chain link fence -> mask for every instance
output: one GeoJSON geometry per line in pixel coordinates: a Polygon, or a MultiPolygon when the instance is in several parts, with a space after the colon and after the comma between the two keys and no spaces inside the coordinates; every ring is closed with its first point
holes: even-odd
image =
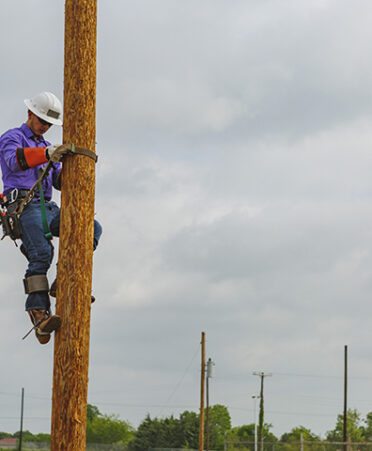
{"type": "MultiPolygon", "coordinates": [[[[305,441],[301,442],[264,442],[263,451],[372,451],[372,442],[367,442],[355,443],[312,441],[310,442],[305,441]]],[[[224,451],[255,451],[255,443],[246,441],[225,441],[224,451]]],[[[260,447],[258,447],[258,451],[260,451],[260,447]]]]}
{"type": "MultiPolygon", "coordinates": [[[[89,442],[86,446],[86,451],[127,451],[130,449],[126,445],[110,444],[89,444],[89,442]]],[[[30,442],[22,442],[22,451],[32,451],[36,450],[41,451],[50,451],[50,444],[46,443],[30,442]]],[[[10,451],[19,450],[19,444],[17,447],[0,445],[0,451],[10,451]]]]}
{"type": "MultiPolygon", "coordinates": [[[[351,443],[335,442],[307,442],[292,442],[288,443],[282,442],[266,442],[263,447],[263,451],[372,451],[372,442],[351,443]]],[[[231,441],[227,440],[224,444],[224,451],[255,451],[255,443],[246,441],[231,441]]],[[[86,451],[130,451],[129,447],[125,445],[113,444],[88,444],[86,446],[86,451]]],[[[50,445],[46,443],[28,442],[22,442],[22,451],[50,451],[50,445]]],[[[149,448],[142,451],[198,451],[194,449],[172,448],[149,448]]],[[[0,451],[18,451],[19,447],[0,445],[0,451]]],[[[259,446],[257,451],[261,451],[259,446]]],[[[209,451],[216,451],[211,449],[209,451]]]]}
{"type": "MultiPolygon", "coordinates": [[[[194,449],[177,448],[152,448],[143,451],[199,451],[194,449]]],[[[211,449],[208,451],[216,451],[212,449],[211,449]]]]}

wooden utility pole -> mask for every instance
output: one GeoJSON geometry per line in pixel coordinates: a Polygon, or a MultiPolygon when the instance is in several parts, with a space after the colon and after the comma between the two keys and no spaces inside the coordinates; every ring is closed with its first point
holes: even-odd
{"type": "Polygon", "coordinates": [[[264,448],[263,439],[264,415],[264,378],[272,375],[271,373],[257,372],[253,372],[253,376],[254,375],[260,376],[261,380],[260,399],[259,421],[259,439],[258,439],[260,446],[260,451],[263,451],[264,448]]]}
{"type": "Polygon", "coordinates": [[[199,432],[199,436],[198,451],[203,451],[204,447],[204,400],[205,396],[204,392],[205,384],[205,332],[202,332],[201,343],[201,385],[200,408],[200,415],[199,432]]]}
{"type": "MultiPolygon", "coordinates": [[[[62,186],[57,298],[56,313],[62,317],[61,329],[55,333],[54,368],[52,406],[51,451],[84,451],[86,444],[86,422],[88,375],[91,295],[95,180],[95,164],[93,160],[82,155],[66,156],[63,162],[62,186]]],[[[97,0],[65,0],[65,50],[64,73],[64,118],[63,143],[70,143],[95,151],[96,52],[97,0]]]]}
{"type": "Polygon", "coordinates": [[[261,373],[260,377],[261,377],[260,401],[259,422],[259,435],[260,451],[263,451],[263,435],[264,415],[264,389],[263,391],[264,385],[264,373],[261,373]]]}

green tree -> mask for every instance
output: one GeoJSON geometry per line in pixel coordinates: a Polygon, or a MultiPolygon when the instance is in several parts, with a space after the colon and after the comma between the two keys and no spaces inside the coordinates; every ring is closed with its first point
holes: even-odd
{"type": "MultiPolygon", "coordinates": [[[[347,432],[348,438],[353,442],[360,442],[364,441],[365,428],[362,423],[361,417],[358,411],[349,409],[347,413],[347,432]]],[[[326,437],[330,441],[343,442],[343,414],[338,414],[335,429],[327,432],[326,437]]]]}
{"type": "MultiPolygon", "coordinates": [[[[130,444],[134,451],[143,451],[152,448],[174,448],[197,449],[199,437],[199,416],[196,412],[184,411],[178,419],[172,416],[164,419],[152,418],[148,415],[138,428],[134,439],[130,444]]],[[[224,448],[224,432],[231,428],[231,421],[229,413],[226,407],[221,405],[215,405],[210,408],[210,449],[219,450],[224,448]]]]}
{"type": "Polygon", "coordinates": [[[156,446],[157,441],[159,433],[159,423],[157,419],[152,420],[149,414],[148,414],[145,419],[140,425],[137,430],[135,437],[131,444],[134,451],[143,451],[156,446]]]}
{"type": "Polygon", "coordinates": [[[43,433],[39,433],[35,435],[33,441],[39,443],[50,443],[51,438],[50,434],[43,433]]]}
{"type": "Polygon", "coordinates": [[[368,412],[370,413],[367,413],[366,418],[364,421],[365,424],[364,429],[364,436],[366,441],[372,441],[372,412],[368,412]]]}
{"type": "MultiPolygon", "coordinates": [[[[32,434],[29,430],[25,430],[23,431],[22,432],[22,437],[23,441],[31,441],[29,442],[35,441],[35,437],[33,433],[32,434]]],[[[18,431],[13,434],[14,439],[15,438],[19,438],[20,436],[20,431],[18,431]]]]}
{"type": "Polygon", "coordinates": [[[227,436],[229,441],[230,440],[235,441],[239,441],[254,442],[255,436],[254,434],[255,426],[254,424],[250,424],[248,425],[244,425],[232,428],[229,432],[227,436]]]}
{"type": "Polygon", "coordinates": [[[126,444],[134,437],[134,430],[127,422],[120,420],[116,415],[103,415],[95,417],[92,421],[87,421],[87,443],[99,443],[106,444],[119,443],[126,444]]]}
{"type": "Polygon", "coordinates": [[[13,437],[13,435],[9,433],[0,431],[0,439],[5,438],[9,438],[13,437]]]}
{"type": "Polygon", "coordinates": [[[134,430],[129,423],[121,420],[116,415],[102,415],[97,406],[89,404],[87,406],[87,442],[92,443],[102,443],[106,444],[119,443],[127,444],[134,436],[134,430]]]}
{"type": "Polygon", "coordinates": [[[224,450],[224,432],[231,429],[231,418],[229,413],[227,407],[220,405],[214,405],[209,408],[209,417],[210,439],[210,448],[217,450],[224,450]]]}
{"type": "MultiPolygon", "coordinates": [[[[230,441],[249,442],[253,444],[255,439],[255,426],[253,423],[248,425],[244,425],[232,428],[227,434],[227,440],[230,441]]],[[[278,440],[276,436],[270,432],[272,425],[264,422],[263,429],[263,434],[264,442],[273,443],[277,442],[278,440]]],[[[258,426],[257,428],[257,436],[258,434],[258,426]]]]}
{"type": "MultiPolygon", "coordinates": [[[[304,442],[308,442],[321,441],[320,437],[313,433],[308,429],[303,426],[299,426],[292,429],[289,433],[285,433],[281,436],[280,441],[285,443],[283,446],[282,451],[298,450],[301,437],[304,442]]],[[[321,445],[308,445],[305,443],[303,447],[304,451],[321,451],[324,447],[321,445]]]]}
{"type": "Polygon", "coordinates": [[[158,420],[159,428],[159,432],[156,444],[156,447],[165,448],[169,448],[173,447],[176,448],[182,446],[182,436],[180,428],[180,421],[172,416],[164,419],[158,420]]]}
{"type": "Polygon", "coordinates": [[[180,421],[180,429],[181,441],[184,447],[190,449],[198,449],[199,425],[199,416],[196,412],[188,411],[184,411],[180,416],[179,423],[180,421]]]}
{"type": "Polygon", "coordinates": [[[87,422],[92,421],[96,418],[102,415],[101,414],[101,413],[97,407],[93,405],[89,404],[87,406],[87,422]]]}
{"type": "Polygon", "coordinates": [[[185,437],[182,428],[181,420],[177,419],[172,416],[164,419],[160,419],[156,418],[152,419],[148,415],[139,427],[131,444],[134,450],[140,450],[142,451],[149,448],[179,448],[183,447],[185,437]]]}
{"type": "Polygon", "coordinates": [[[304,441],[320,441],[320,437],[315,434],[311,432],[311,430],[306,428],[303,426],[299,426],[294,428],[288,433],[285,433],[281,436],[280,441],[287,442],[295,442],[299,443],[301,439],[301,435],[304,441]]]}
{"type": "Polygon", "coordinates": [[[273,425],[269,423],[264,423],[263,428],[263,438],[264,442],[273,443],[277,442],[278,440],[276,436],[269,430],[272,429],[273,425]]]}

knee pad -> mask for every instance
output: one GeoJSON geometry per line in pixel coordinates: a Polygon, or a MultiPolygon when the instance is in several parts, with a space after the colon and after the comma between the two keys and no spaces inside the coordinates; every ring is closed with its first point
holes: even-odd
{"type": "Polygon", "coordinates": [[[43,291],[49,291],[49,284],[46,275],[34,275],[23,279],[24,286],[25,292],[26,294],[30,294],[34,292],[43,291]]]}

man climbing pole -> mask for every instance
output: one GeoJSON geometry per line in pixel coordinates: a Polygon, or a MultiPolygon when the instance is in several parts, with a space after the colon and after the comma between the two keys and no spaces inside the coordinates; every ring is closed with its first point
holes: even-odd
{"type": "MultiPolygon", "coordinates": [[[[49,342],[51,333],[61,326],[61,317],[51,314],[49,294],[56,297],[56,279],[53,283],[49,293],[47,274],[53,259],[53,246],[51,242],[52,236],[59,236],[60,210],[56,203],[51,200],[53,187],[60,190],[62,165],[60,161],[64,155],[72,152],[70,146],[52,145],[42,137],[53,125],[62,125],[61,115],[62,109],[61,103],[55,95],[49,92],[43,92],[32,98],[24,101],[28,111],[27,121],[19,127],[8,130],[0,138],[0,163],[4,188],[0,201],[4,211],[3,228],[14,239],[20,238],[22,241],[21,250],[29,262],[25,275],[24,285],[27,296],[25,308],[30,317],[37,338],[42,345],[49,342]]],[[[94,250],[97,245],[102,232],[100,224],[94,220],[94,250]]]]}

